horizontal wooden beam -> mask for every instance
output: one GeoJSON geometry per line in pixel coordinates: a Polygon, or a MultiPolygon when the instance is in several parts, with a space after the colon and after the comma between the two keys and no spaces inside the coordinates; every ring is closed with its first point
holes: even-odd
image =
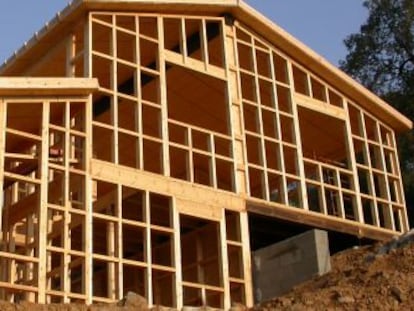
{"type": "Polygon", "coordinates": [[[217,66],[209,65],[206,69],[204,62],[198,60],[193,58],[187,57],[184,63],[183,58],[180,54],[166,50],[164,52],[166,62],[185,67],[187,67],[198,72],[209,75],[213,77],[226,81],[226,74],[225,70],[217,66]]]}
{"type": "MultiPolygon", "coordinates": [[[[237,211],[241,211],[245,209],[244,199],[240,196],[235,194],[188,182],[159,175],[126,167],[123,167],[103,161],[93,159],[91,162],[91,174],[92,178],[108,182],[119,183],[129,187],[150,191],[161,194],[175,197],[182,202],[183,211],[187,214],[189,213],[189,206],[194,202],[194,207],[192,210],[193,216],[204,217],[209,214],[208,218],[215,219],[218,217],[216,207],[225,208],[237,211]],[[203,207],[209,211],[199,210],[203,207]]],[[[176,207],[180,210],[180,205],[176,207]]]]}
{"type": "Polygon", "coordinates": [[[346,118],[346,113],[344,109],[339,107],[334,106],[318,100],[312,98],[301,94],[295,93],[294,95],[294,99],[296,103],[302,107],[307,108],[320,113],[331,116],[338,119],[345,120],[346,118]]]}
{"type": "Polygon", "coordinates": [[[38,78],[6,77],[0,77],[0,96],[20,96],[29,95],[33,97],[37,95],[48,96],[77,95],[87,95],[99,89],[99,85],[98,80],[94,78],[38,78]]]}
{"type": "Polygon", "coordinates": [[[261,201],[261,200],[250,199],[246,202],[247,210],[248,212],[290,221],[295,223],[307,225],[323,229],[336,231],[356,236],[360,238],[367,238],[377,240],[389,240],[389,239],[400,235],[400,233],[382,228],[372,226],[333,216],[326,215],[312,211],[308,211],[298,208],[292,208],[280,204],[261,201]]]}

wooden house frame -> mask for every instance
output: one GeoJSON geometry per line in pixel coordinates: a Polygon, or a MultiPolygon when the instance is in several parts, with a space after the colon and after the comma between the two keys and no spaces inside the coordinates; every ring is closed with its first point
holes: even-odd
{"type": "Polygon", "coordinates": [[[145,296],[151,305],[159,304],[179,308],[188,305],[207,305],[228,310],[233,301],[253,305],[251,270],[249,216],[256,215],[381,241],[409,230],[398,159],[395,135],[413,127],[409,120],[240,0],[76,0],[60,13],[7,61],[0,68],[0,183],[3,189],[1,196],[0,298],[11,301],[26,300],[42,303],[59,302],[114,302],[130,290],[145,296]]]}

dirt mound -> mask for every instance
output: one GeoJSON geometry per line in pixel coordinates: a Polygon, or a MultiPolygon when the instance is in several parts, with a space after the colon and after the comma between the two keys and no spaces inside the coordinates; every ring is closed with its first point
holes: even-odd
{"type": "Polygon", "coordinates": [[[337,254],[332,257],[332,271],[324,276],[315,278],[294,288],[291,292],[287,294],[256,306],[253,310],[414,310],[414,232],[411,232],[400,239],[391,241],[385,244],[378,244],[374,246],[350,249],[337,254]]]}

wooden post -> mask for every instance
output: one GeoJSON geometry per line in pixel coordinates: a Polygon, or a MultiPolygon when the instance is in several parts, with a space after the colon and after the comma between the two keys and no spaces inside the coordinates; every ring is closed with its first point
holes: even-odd
{"type": "Polygon", "coordinates": [[[122,221],[122,199],[124,196],[122,185],[118,184],[117,185],[115,209],[115,214],[117,218],[116,238],[115,245],[115,257],[117,257],[117,266],[118,264],[117,273],[117,300],[124,298],[123,281],[124,278],[123,273],[123,244],[122,221]]]}
{"type": "Polygon", "coordinates": [[[264,195],[264,199],[268,201],[270,200],[269,182],[268,178],[267,169],[267,159],[265,147],[264,130],[263,118],[262,109],[262,100],[260,92],[260,81],[258,75],[259,75],[258,68],[258,62],[256,52],[256,48],[255,41],[252,39],[251,43],[252,47],[251,51],[252,51],[253,66],[254,70],[255,90],[255,96],[257,108],[258,113],[256,117],[259,125],[260,137],[260,148],[259,153],[261,156],[261,160],[260,158],[262,169],[262,178],[264,186],[264,189],[262,189],[262,195],[264,195]]]}
{"type": "MultiPolygon", "coordinates": [[[[35,214],[31,214],[27,216],[26,233],[26,239],[25,244],[26,251],[25,255],[33,258],[35,255],[34,249],[36,240],[35,239],[35,229],[34,225],[35,219],[35,214]]],[[[25,262],[24,278],[26,282],[33,280],[34,276],[34,266],[33,262],[25,262]]],[[[35,302],[35,294],[32,292],[25,292],[25,299],[28,301],[35,302]]]]}
{"type": "MultiPolygon", "coordinates": [[[[391,196],[388,178],[385,172],[387,172],[385,156],[384,151],[384,147],[381,135],[379,122],[377,120],[375,123],[375,137],[379,144],[379,153],[374,155],[379,161],[381,170],[384,172],[383,180],[379,181],[379,185],[381,194],[385,196],[386,200],[389,202],[391,201],[391,196]]],[[[396,231],[395,224],[394,215],[392,211],[392,205],[388,202],[386,209],[387,210],[383,210],[385,220],[387,228],[396,231]]]]}
{"type": "MultiPolygon", "coordinates": [[[[84,233],[83,240],[85,256],[82,274],[83,274],[82,289],[86,297],[86,304],[92,304],[93,288],[93,261],[92,257],[93,249],[92,215],[93,207],[93,200],[92,196],[93,192],[93,182],[90,169],[90,158],[91,160],[93,155],[92,144],[92,136],[93,128],[92,124],[93,118],[93,98],[91,94],[87,98],[85,110],[85,150],[84,154],[85,160],[85,170],[86,174],[85,179],[85,204],[84,233]]],[[[92,14],[89,13],[85,24],[84,33],[84,73],[85,77],[92,77],[92,14]]]]}
{"type": "Polygon", "coordinates": [[[173,246],[174,254],[173,260],[175,269],[176,270],[175,275],[175,293],[176,305],[175,307],[180,311],[183,307],[183,296],[182,273],[181,249],[181,239],[180,226],[179,213],[176,206],[176,201],[173,197],[172,202],[172,220],[174,232],[174,248],[173,246]]]}
{"type": "Polygon", "coordinates": [[[169,147],[168,142],[169,138],[168,127],[168,116],[167,93],[166,63],[165,59],[163,21],[163,17],[157,17],[158,43],[158,49],[159,61],[158,65],[159,73],[159,97],[161,108],[161,122],[162,144],[162,161],[163,171],[165,176],[170,176],[170,170],[169,147]]]}
{"type": "Polygon", "coordinates": [[[291,87],[291,96],[290,100],[293,117],[293,122],[294,140],[296,145],[297,163],[297,174],[301,180],[299,181],[300,187],[300,201],[304,210],[309,210],[307,194],[305,179],[305,174],[303,156],[302,145],[300,133],[299,118],[298,113],[297,104],[293,96],[293,75],[292,62],[288,62],[288,74],[291,87]]]}
{"type": "MultiPolygon", "coordinates": [[[[394,149],[395,163],[395,172],[392,173],[394,173],[398,176],[399,190],[400,202],[405,208],[406,206],[406,202],[403,189],[404,189],[402,180],[400,164],[397,151],[396,150],[397,147],[395,135],[394,131],[393,130],[390,138],[391,144],[392,145],[394,149]]],[[[401,213],[402,231],[404,232],[409,231],[410,227],[409,224],[406,210],[405,210],[401,213]]]]}
{"type": "Polygon", "coordinates": [[[348,103],[347,101],[343,100],[343,105],[346,112],[345,127],[345,131],[346,143],[348,158],[348,164],[353,173],[352,180],[352,188],[355,192],[354,212],[355,220],[361,223],[365,223],[364,218],[360,193],[360,186],[358,177],[358,173],[355,155],[355,151],[352,136],[352,132],[350,119],[348,103]]]}
{"type": "Polygon", "coordinates": [[[253,290],[252,268],[251,263],[251,257],[250,240],[248,220],[248,215],[245,211],[240,213],[240,236],[242,244],[242,253],[243,267],[244,271],[243,272],[245,284],[245,298],[247,307],[252,307],[254,303],[253,290]]]}
{"type": "Polygon", "coordinates": [[[361,130],[361,135],[363,139],[363,152],[364,162],[368,168],[368,180],[367,180],[369,192],[373,199],[374,205],[373,215],[374,221],[374,225],[379,226],[380,228],[379,211],[376,196],[376,192],[375,188],[373,175],[372,170],[372,166],[367,138],[367,133],[364,114],[360,109],[359,111],[358,118],[359,126],[361,130]]]}
{"type": "Polygon", "coordinates": [[[48,171],[49,149],[49,121],[50,103],[46,100],[42,105],[42,118],[41,135],[42,139],[41,146],[41,154],[39,163],[40,167],[40,177],[41,181],[40,190],[40,195],[38,204],[38,234],[37,239],[38,257],[39,261],[38,266],[38,303],[46,303],[46,285],[47,277],[46,279],[47,265],[47,220],[48,198],[48,171]]]}
{"type": "Polygon", "coordinates": [[[76,38],[75,34],[72,33],[68,35],[68,36],[66,44],[66,76],[69,77],[75,77],[76,73],[76,69],[74,61],[74,59],[76,55],[76,38]]]}
{"type": "Polygon", "coordinates": [[[62,243],[64,250],[62,255],[63,259],[62,266],[63,272],[61,276],[63,276],[63,280],[60,281],[63,283],[63,293],[64,291],[63,302],[68,304],[70,300],[67,295],[70,290],[71,285],[71,281],[69,272],[70,256],[68,252],[71,248],[70,232],[71,216],[68,210],[71,208],[70,199],[70,173],[69,169],[70,157],[71,144],[70,125],[70,102],[66,101],[64,104],[64,125],[66,130],[64,134],[64,152],[63,159],[64,171],[63,192],[64,190],[63,200],[62,204],[64,205],[65,209],[63,213],[63,232],[62,243]]]}
{"type": "Polygon", "coordinates": [[[151,216],[150,198],[149,193],[147,190],[145,193],[144,211],[146,228],[145,231],[145,242],[144,257],[147,264],[147,278],[145,286],[145,291],[148,301],[148,305],[151,309],[154,303],[153,297],[152,266],[152,260],[151,237],[151,216]]]}
{"type": "Polygon", "coordinates": [[[231,306],[230,288],[229,275],[229,265],[227,241],[226,224],[225,209],[222,209],[221,218],[219,222],[219,254],[221,257],[219,261],[221,263],[221,267],[220,272],[221,270],[222,285],[224,289],[224,310],[229,310],[231,306]]]}
{"type": "Polygon", "coordinates": [[[110,85],[112,92],[112,100],[110,108],[111,117],[111,122],[113,126],[113,129],[111,129],[113,142],[111,152],[111,162],[119,165],[119,145],[118,122],[118,82],[120,83],[118,80],[117,55],[117,31],[115,27],[115,15],[111,15],[111,19],[112,29],[111,27],[112,35],[112,39],[110,44],[111,60],[110,85]]]}
{"type": "MultiPolygon", "coordinates": [[[[4,178],[4,168],[5,152],[6,148],[5,147],[6,136],[7,108],[7,104],[4,100],[0,98],[0,154],[0,189],[4,189],[3,188],[4,178]]],[[[3,231],[3,220],[4,214],[3,216],[4,202],[4,191],[2,190],[0,192],[0,235],[3,231]]],[[[5,238],[4,232],[2,238],[5,238]]]]}
{"type": "Polygon", "coordinates": [[[234,179],[234,190],[241,195],[247,193],[248,185],[248,181],[246,172],[247,168],[246,166],[247,160],[245,157],[245,144],[244,131],[241,101],[241,91],[240,78],[238,74],[237,65],[238,63],[236,49],[236,44],[235,29],[232,21],[228,19],[226,23],[222,22],[222,26],[224,30],[224,52],[227,81],[227,91],[229,111],[230,116],[228,121],[231,125],[232,147],[232,153],[234,160],[234,167],[233,171],[234,179]]]}
{"type": "Polygon", "coordinates": [[[273,82],[272,85],[272,91],[275,97],[277,113],[276,114],[276,135],[280,142],[278,144],[278,154],[279,156],[278,163],[280,170],[282,173],[282,187],[280,197],[281,195],[281,200],[282,204],[289,204],[287,185],[287,180],[285,172],[286,172],[285,163],[283,154],[284,150],[283,151],[282,136],[282,129],[281,125],[280,110],[278,104],[277,105],[278,99],[276,79],[275,65],[273,51],[268,51],[271,52],[270,60],[271,74],[273,82]]]}

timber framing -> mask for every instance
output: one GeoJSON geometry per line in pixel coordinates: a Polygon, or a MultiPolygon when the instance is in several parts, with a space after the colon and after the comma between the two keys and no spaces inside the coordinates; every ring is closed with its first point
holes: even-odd
{"type": "Polygon", "coordinates": [[[163,305],[180,309],[189,305],[229,309],[233,301],[253,306],[250,253],[255,237],[250,233],[249,220],[252,215],[260,215],[306,226],[316,227],[369,239],[383,240],[406,232],[409,228],[397,152],[396,135],[413,127],[408,119],[241,1],[229,0],[100,1],[96,0],[77,0],[70,4],[0,67],[0,184],[2,188],[0,216],[0,298],[12,301],[28,300],[42,303],[63,302],[111,302],[121,299],[127,291],[134,291],[146,297],[150,305],[163,305]]]}

